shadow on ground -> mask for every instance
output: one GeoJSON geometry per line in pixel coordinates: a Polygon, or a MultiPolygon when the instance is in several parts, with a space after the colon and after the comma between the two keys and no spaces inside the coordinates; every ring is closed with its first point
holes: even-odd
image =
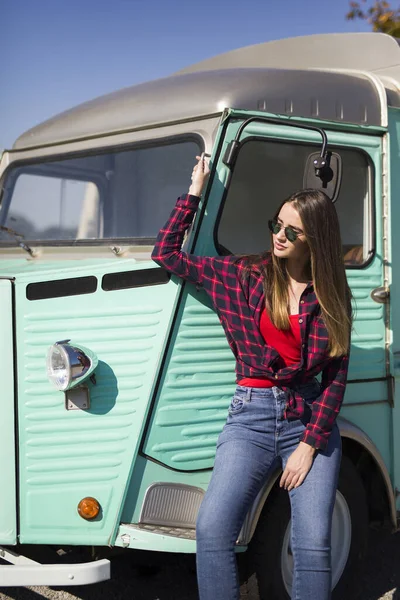
{"type": "MultiPolygon", "coordinates": [[[[194,557],[190,555],[177,555],[128,551],[112,559],[112,580],[90,586],[59,588],[4,588],[0,594],[0,600],[40,600],[45,597],[52,600],[123,600],[198,600],[196,587],[195,564],[194,557]]],[[[356,593],[342,600],[400,600],[400,533],[392,534],[387,530],[371,530],[369,536],[369,550],[356,593]]]]}

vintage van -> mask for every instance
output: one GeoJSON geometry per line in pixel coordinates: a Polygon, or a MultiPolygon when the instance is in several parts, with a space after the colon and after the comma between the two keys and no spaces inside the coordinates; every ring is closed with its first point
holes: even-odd
{"type": "MultiPolygon", "coordinates": [[[[169,214],[178,195],[186,191],[195,155],[203,150],[211,156],[212,174],[185,247],[198,254],[248,253],[264,250],[268,239],[266,223],[280,200],[305,185],[325,188],[336,204],[342,229],[343,251],[356,308],[348,386],[339,419],[343,445],[343,459],[332,530],[334,595],[344,598],[343,588],[364,553],[369,523],[390,523],[394,532],[398,526],[400,503],[400,49],[397,41],[382,33],[315,35],[265,43],[219,55],[168,77],[115,92],[72,109],[24,133],[1,158],[0,262],[1,347],[0,492],[0,585],[72,585],[100,581],[111,576],[107,559],[77,564],[43,564],[25,556],[24,545],[113,547],[195,553],[195,518],[212,470],[216,440],[224,423],[234,386],[234,359],[217,318],[203,292],[169,274],[149,259],[156,235],[169,214]]],[[[246,550],[248,574],[257,574],[261,597],[288,599],[291,587],[290,513],[287,494],[278,488],[278,467],[250,510],[238,540],[238,551],[246,550]]]]}

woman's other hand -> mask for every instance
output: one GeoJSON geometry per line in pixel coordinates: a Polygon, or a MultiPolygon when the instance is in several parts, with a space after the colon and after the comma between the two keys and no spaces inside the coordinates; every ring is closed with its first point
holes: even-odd
{"type": "Polygon", "coordinates": [[[280,487],[283,487],[289,491],[294,488],[299,487],[303,482],[312,466],[315,449],[309,445],[301,441],[296,449],[289,457],[284,471],[280,480],[280,487]]]}
{"type": "Polygon", "coordinates": [[[192,183],[189,189],[189,194],[196,196],[200,196],[202,192],[205,183],[209,175],[210,171],[208,162],[205,158],[203,153],[201,156],[196,156],[197,162],[193,169],[191,179],[192,183]]]}

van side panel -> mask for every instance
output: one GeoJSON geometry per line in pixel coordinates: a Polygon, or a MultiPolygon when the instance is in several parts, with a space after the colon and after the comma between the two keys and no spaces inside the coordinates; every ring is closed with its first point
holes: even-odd
{"type": "Polygon", "coordinates": [[[17,276],[16,286],[19,401],[21,538],[22,543],[51,543],[104,545],[109,543],[117,526],[132,468],[134,464],[152,393],[181,283],[170,280],[165,283],[127,289],[102,289],[103,274],[154,268],[150,261],[138,265],[134,260],[118,261],[85,261],[66,263],[56,269],[17,276]],[[46,355],[48,347],[57,341],[69,339],[90,349],[97,355],[99,363],[96,369],[96,384],[89,382],[91,402],[90,410],[66,410],[64,393],[55,389],[46,378],[46,355]],[[34,300],[27,300],[27,287],[30,283],[89,277],[98,278],[97,290],[92,293],[34,300]],[[94,496],[101,505],[101,514],[92,521],[84,521],[77,512],[78,503],[86,496],[94,496]]]}
{"type": "Polygon", "coordinates": [[[0,421],[0,455],[1,459],[0,480],[1,499],[0,504],[0,544],[15,544],[17,539],[16,498],[15,457],[14,386],[14,357],[12,324],[13,320],[12,295],[12,283],[8,280],[0,280],[0,344],[1,352],[0,371],[1,391],[0,408],[1,412],[0,421]]]}

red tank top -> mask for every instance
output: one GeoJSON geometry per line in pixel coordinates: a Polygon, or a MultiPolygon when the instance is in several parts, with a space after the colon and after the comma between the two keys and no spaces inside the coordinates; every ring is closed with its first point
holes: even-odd
{"type": "MultiPolygon", "coordinates": [[[[276,349],[286,366],[289,365],[299,363],[301,359],[301,337],[299,320],[299,315],[290,315],[290,322],[291,326],[289,330],[279,330],[272,323],[266,310],[263,309],[260,320],[260,331],[265,342],[276,349]]],[[[237,384],[249,387],[273,387],[277,383],[267,378],[243,378],[237,384]]]]}

